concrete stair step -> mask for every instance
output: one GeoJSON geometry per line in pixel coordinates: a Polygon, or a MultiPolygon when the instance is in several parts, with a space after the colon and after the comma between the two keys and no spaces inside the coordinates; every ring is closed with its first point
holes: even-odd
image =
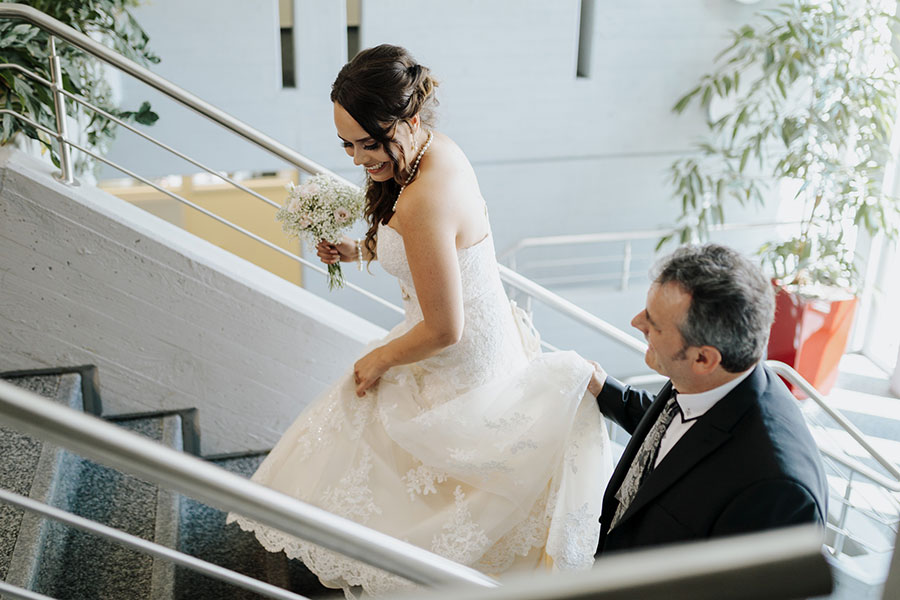
{"type": "MultiPolygon", "coordinates": [[[[151,557],[92,534],[73,529],[59,523],[47,521],[42,529],[42,542],[40,552],[35,558],[38,565],[31,590],[53,597],[75,600],[113,600],[170,597],[175,574],[170,565],[155,561],[151,557]]],[[[59,464],[58,477],[49,504],[83,517],[145,539],[173,547],[178,533],[173,526],[177,512],[177,500],[173,494],[159,489],[156,485],[88,460],[64,450],[59,464]]],[[[177,413],[112,419],[117,425],[169,446],[181,449],[182,417],[177,413]]]]}
{"type": "MultiPolygon", "coordinates": [[[[59,448],[8,428],[0,427],[0,487],[42,502],[48,502],[56,484],[59,463],[63,451],[59,448]]],[[[40,553],[43,519],[33,514],[0,503],[0,578],[13,585],[29,589],[33,583],[37,565],[36,558],[40,553]]],[[[44,369],[1,373],[0,377],[11,383],[77,410],[99,410],[99,396],[95,395],[92,388],[96,383],[96,372],[91,366],[74,368],[44,369]],[[89,395],[87,408],[84,400],[89,395]]]]}
{"type": "MultiPolygon", "coordinates": [[[[184,496],[181,500],[179,550],[183,552],[229,569],[284,588],[307,597],[334,596],[337,591],[323,587],[315,576],[298,560],[291,560],[283,553],[270,553],[263,548],[252,534],[243,531],[235,524],[225,525],[226,513],[184,496]]],[[[261,596],[177,566],[175,600],[219,600],[223,598],[238,600],[260,600],[261,596]]],[[[231,472],[250,478],[264,458],[265,454],[258,453],[210,458],[212,462],[231,472]]]]}

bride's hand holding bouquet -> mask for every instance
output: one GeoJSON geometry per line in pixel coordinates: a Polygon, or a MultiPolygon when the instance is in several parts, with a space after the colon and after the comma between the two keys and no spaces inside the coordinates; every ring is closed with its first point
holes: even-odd
{"type": "Polygon", "coordinates": [[[365,199],[362,190],[324,174],[318,174],[299,185],[289,184],[287,200],[276,214],[276,219],[281,221],[283,230],[291,237],[297,237],[311,245],[315,244],[318,257],[328,265],[328,288],[343,287],[343,277],[339,262],[357,260],[359,252],[356,244],[343,234],[358,220],[363,217],[365,199]]]}

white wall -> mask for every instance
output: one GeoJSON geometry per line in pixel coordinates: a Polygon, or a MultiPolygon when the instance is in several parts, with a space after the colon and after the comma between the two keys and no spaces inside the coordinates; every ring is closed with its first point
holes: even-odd
{"type": "Polygon", "coordinates": [[[84,364],[98,365],[105,414],[198,407],[204,453],[215,453],[270,448],[298,411],[350,367],[365,343],[383,335],[384,331],[325,301],[120,200],[89,186],[67,188],[52,178],[52,167],[18,151],[0,150],[0,371],[84,364]]]}
{"type": "MultiPolygon", "coordinates": [[[[580,0],[462,0],[366,0],[362,1],[361,46],[388,42],[406,46],[440,79],[440,126],[464,148],[478,171],[484,194],[494,209],[494,225],[501,248],[523,235],[669,225],[677,208],[667,189],[665,167],[687,150],[701,131],[704,115],[697,109],[679,117],[670,110],[677,98],[692,87],[724,45],[728,30],[746,22],[765,2],[749,7],[731,0],[597,2],[593,36],[592,75],[588,78],[575,78],[580,0]]],[[[334,170],[356,173],[336,142],[328,99],[331,82],[346,58],[344,1],[295,0],[298,89],[281,89],[277,3],[232,0],[154,1],[136,8],[136,16],[150,33],[151,45],[163,59],[153,70],[334,170]]],[[[244,150],[242,144],[225,144],[212,126],[195,133],[200,117],[154,100],[162,119],[149,130],[226,170],[272,168],[279,161],[244,150]]],[[[190,170],[175,160],[162,161],[142,143],[123,132],[111,155],[155,173],[190,170]]],[[[144,86],[124,81],[122,95],[127,105],[152,95],[144,86]]]]}
{"type": "MultiPolygon", "coordinates": [[[[668,186],[667,166],[686,153],[703,130],[705,116],[698,108],[678,117],[670,111],[676,100],[712,68],[714,56],[725,46],[728,31],[749,21],[756,10],[778,2],[767,0],[750,7],[733,0],[596,0],[590,78],[575,77],[581,0],[362,0],[361,47],[387,42],[405,46],[440,79],[439,127],[456,140],[471,158],[490,208],[498,252],[525,236],[664,228],[672,225],[679,207],[668,186]]],[[[332,169],[360,181],[360,175],[337,145],[328,98],[331,82],[346,58],[344,0],[295,0],[298,89],[280,90],[280,57],[277,40],[277,2],[225,0],[156,0],[135,10],[163,61],[152,69],[332,169]]],[[[279,161],[245,150],[208,126],[197,129],[198,117],[153,100],[162,118],[151,130],[224,170],[279,167],[279,161]]],[[[157,173],[191,171],[121,134],[112,157],[157,173]]],[[[640,306],[620,307],[621,299],[597,295],[591,308],[628,331],[628,319],[640,306]]],[[[394,282],[375,267],[376,278],[353,273],[350,278],[391,299],[397,299],[394,282]]],[[[377,314],[345,292],[327,297],[388,327],[395,316],[377,314]]],[[[132,84],[124,84],[123,95],[132,105],[152,95],[132,84]]],[[[731,212],[735,220],[765,221],[770,217],[755,210],[731,212]]],[[[639,357],[616,364],[626,374],[643,369],[639,357]]],[[[613,347],[599,347],[601,362],[623,358],[613,347]]],[[[544,332],[547,338],[565,339],[570,332],[544,332]]],[[[311,276],[310,289],[324,293],[324,286],[311,276]]],[[[626,299],[640,303],[643,293],[639,290],[626,299]]],[[[571,328],[563,318],[549,326],[571,328]]]]}

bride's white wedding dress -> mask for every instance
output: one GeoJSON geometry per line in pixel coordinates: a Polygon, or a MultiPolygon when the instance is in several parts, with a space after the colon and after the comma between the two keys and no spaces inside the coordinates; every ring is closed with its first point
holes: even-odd
{"type": "MultiPolygon", "coordinates": [[[[585,392],[592,370],[575,352],[541,353],[538,340],[523,312],[508,300],[501,284],[491,235],[458,253],[464,300],[465,327],[460,342],[419,363],[390,368],[364,399],[355,396],[352,370],[299,415],[254,475],[252,480],[494,576],[514,568],[581,569],[591,567],[598,538],[601,500],[613,464],[606,430],[595,399],[585,392]]],[[[254,533],[266,549],[300,559],[329,587],[360,586],[373,595],[411,584],[395,576],[233,514],[227,519],[254,533]]],[[[379,227],[376,253],[384,269],[399,279],[406,312],[405,320],[371,348],[402,335],[422,319],[401,236],[389,226],[379,227]]]]}

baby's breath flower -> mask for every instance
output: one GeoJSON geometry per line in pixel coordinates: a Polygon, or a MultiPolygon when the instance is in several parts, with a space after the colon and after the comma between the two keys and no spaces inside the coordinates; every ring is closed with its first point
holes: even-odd
{"type": "MultiPolygon", "coordinates": [[[[319,174],[312,177],[297,187],[291,183],[287,186],[288,196],[283,206],[276,212],[276,219],[282,222],[282,228],[290,237],[298,237],[314,247],[321,239],[334,244],[339,242],[344,232],[352,226],[355,221],[363,217],[364,207],[364,194],[362,190],[323,174],[319,174]]],[[[329,278],[329,288],[342,287],[343,279],[339,262],[328,266],[329,278]]]]}

